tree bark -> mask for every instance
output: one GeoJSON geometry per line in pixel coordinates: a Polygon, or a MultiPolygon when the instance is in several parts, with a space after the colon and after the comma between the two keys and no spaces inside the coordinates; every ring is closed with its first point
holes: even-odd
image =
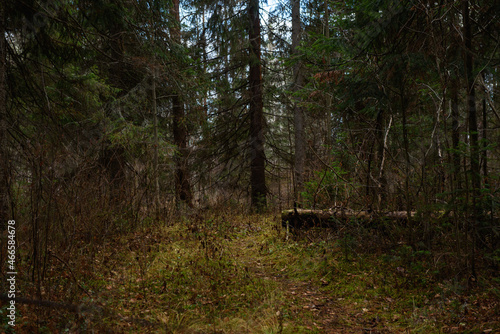
{"type": "MultiPolygon", "coordinates": [[[[295,180],[294,195],[294,201],[299,204],[301,201],[300,195],[303,190],[303,180],[305,160],[305,151],[306,149],[304,135],[304,116],[303,111],[299,104],[301,100],[295,95],[293,98],[295,138],[294,178],[295,180]]],[[[292,57],[298,57],[298,48],[300,44],[301,23],[300,16],[300,0],[292,0],[292,57]]],[[[301,68],[301,62],[297,60],[293,68],[293,75],[294,79],[292,91],[295,94],[303,87],[303,78],[301,68]]]]}
{"type": "Polygon", "coordinates": [[[485,188],[489,188],[488,173],[488,151],[487,146],[488,148],[487,126],[487,111],[486,100],[487,99],[483,98],[483,107],[482,134],[482,152],[483,172],[484,184],[485,188]]]}
{"type": "Polygon", "coordinates": [[[249,96],[250,100],[249,104],[250,120],[250,139],[251,161],[251,174],[250,178],[251,186],[251,204],[252,208],[258,211],[262,210],[267,204],[266,197],[265,166],[264,137],[264,121],[263,108],[262,85],[261,60],[261,44],[260,27],[259,4],[259,0],[249,0],[248,9],[249,21],[249,96]]]}
{"type": "MultiPolygon", "coordinates": [[[[174,93],[172,98],[173,124],[174,143],[177,147],[178,151],[176,158],[175,187],[176,196],[177,200],[185,202],[188,206],[192,206],[192,196],[191,187],[189,179],[189,171],[187,163],[188,158],[187,145],[188,132],[187,127],[186,116],[184,107],[184,103],[178,91],[179,87],[174,87],[174,93]]],[[[181,42],[179,0],[174,0],[172,4],[171,14],[174,19],[174,23],[170,28],[170,32],[174,43],[180,44],[181,42]]]]}
{"type": "MultiPolygon", "coordinates": [[[[332,94],[327,91],[325,98],[326,98],[325,105],[325,124],[326,130],[325,128],[326,133],[325,144],[328,150],[330,150],[333,144],[331,132],[332,125],[331,123],[332,119],[331,114],[332,98],[332,94]]],[[[329,4],[329,0],[324,0],[324,35],[327,41],[330,39],[330,30],[329,23],[330,17],[329,4]]],[[[327,51],[326,56],[326,64],[328,71],[330,71],[331,61],[331,52],[327,51]]]]}
{"type": "Polygon", "coordinates": [[[409,150],[408,125],[407,127],[408,104],[409,105],[408,99],[406,96],[406,92],[404,88],[404,82],[402,81],[400,90],[402,121],[403,142],[403,146],[405,157],[405,191],[406,203],[407,211],[410,212],[412,204],[411,202],[410,185],[410,176],[411,164],[409,150]]]}
{"type": "Polygon", "coordinates": [[[154,206],[155,214],[157,218],[159,217],[160,205],[160,198],[159,175],[159,149],[158,128],[157,105],[157,101],[156,82],[157,78],[156,73],[156,65],[154,61],[152,72],[152,107],[154,127],[153,130],[154,152],[153,168],[154,194],[154,206]]]}
{"type": "Polygon", "coordinates": [[[7,47],[5,37],[5,24],[6,20],[5,1],[0,4],[0,223],[2,224],[7,222],[9,214],[9,159],[7,129],[8,131],[7,110],[7,83],[6,79],[7,67],[7,63],[6,59],[7,55],[7,47]]]}
{"type": "Polygon", "coordinates": [[[471,174],[472,196],[475,208],[475,201],[479,198],[481,185],[480,180],[479,147],[478,140],[478,129],[475,90],[473,67],[472,32],[470,18],[469,5],[469,1],[463,1],[463,16],[464,22],[463,26],[464,32],[464,39],[465,47],[464,52],[466,76],[466,93],[468,113],[469,130],[468,132],[470,139],[470,156],[471,174]]]}
{"type": "MultiPolygon", "coordinates": [[[[121,1],[113,0],[104,6],[111,8],[115,8],[118,10],[112,12],[114,17],[106,17],[106,25],[109,30],[109,54],[112,60],[110,63],[108,71],[109,71],[108,75],[111,83],[120,89],[125,92],[132,87],[127,74],[126,68],[124,42],[124,31],[126,30],[121,15],[124,15],[123,9],[121,1]]],[[[96,2],[94,5],[96,10],[97,10],[96,2]]]]}
{"type": "Polygon", "coordinates": [[[176,158],[175,186],[176,192],[176,198],[181,201],[185,202],[188,206],[192,206],[192,199],[191,186],[189,180],[189,172],[187,164],[187,132],[185,112],[183,103],[178,95],[177,95],[172,98],[173,108],[173,126],[174,142],[177,147],[178,151],[176,158]]]}
{"type": "Polygon", "coordinates": [[[414,217],[416,212],[399,211],[385,212],[363,211],[365,210],[357,211],[346,208],[341,208],[334,210],[312,210],[300,209],[284,210],[281,215],[282,221],[282,226],[288,225],[295,228],[322,227],[334,227],[338,224],[338,220],[344,220],[355,219],[367,222],[386,220],[396,220],[408,222],[409,218],[407,217],[414,217]]]}
{"type": "Polygon", "coordinates": [[[451,94],[452,94],[451,101],[452,134],[452,150],[453,170],[452,168],[454,191],[462,188],[460,173],[461,167],[459,149],[460,134],[459,131],[459,119],[458,96],[458,80],[455,76],[452,81],[451,94]]]}
{"type": "Polygon", "coordinates": [[[378,179],[379,184],[378,193],[378,207],[380,208],[385,201],[386,197],[387,180],[385,176],[385,169],[386,153],[388,150],[388,138],[389,132],[391,128],[393,119],[391,114],[384,136],[383,141],[380,148],[380,165],[378,179]]]}
{"type": "Polygon", "coordinates": [[[468,228],[472,237],[472,246],[469,252],[469,259],[471,267],[471,275],[476,276],[476,265],[475,253],[477,233],[477,223],[479,216],[479,210],[478,199],[480,199],[481,189],[479,156],[477,115],[475,95],[475,87],[473,70],[472,32],[469,5],[469,1],[464,0],[462,4],[463,6],[463,24],[465,68],[466,76],[466,92],[469,128],[468,132],[469,138],[471,179],[472,215],[473,219],[469,223],[468,228]]]}

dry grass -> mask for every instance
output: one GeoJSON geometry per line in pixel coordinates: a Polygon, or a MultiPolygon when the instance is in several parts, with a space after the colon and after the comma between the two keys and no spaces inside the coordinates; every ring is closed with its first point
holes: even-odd
{"type": "MultiPolygon", "coordinates": [[[[360,332],[383,333],[432,333],[463,332],[476,333],[499,330],[499,282],[491,277],[483,277],[475,289],[466,289],[462,280],[437,280],[438,276],[429,270],[432,257],[425,253],[415,254],[403,246],[394,250],[363,253],[357,243],[361,241],[330,230],[312,231],[287,239],[277,220],[270,215],[248,215],[226,211],[200,214],[170,224],[150,223],[124,234],[117,234],[91,246],[84,242],[73,246],[77,251],[69,259],[61,255],[50,259],[42,292],[46,299],[85,306],[79,315],[64,309],[20,305],[17,330],[23,332],[56,333],[60,332],[83,333],[352,333],[360,332]]],[[[19,286],[23,296],[35,295],[35,288],[26,273],[19,286]]]]}

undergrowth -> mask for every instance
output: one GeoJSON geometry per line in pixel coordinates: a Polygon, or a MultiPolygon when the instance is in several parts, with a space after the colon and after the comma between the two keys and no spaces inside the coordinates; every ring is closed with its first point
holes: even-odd
{"type": "MultiPolygon", "coordinates": [[[[126,234],[117,234],[91,246],[84,242],[73,247],[82,251],[73,253],[71,258],[53,254],[41,292],[44,299],[80,306],[80,313],[70,312],[68,308],[19,305],[16,332],[48,333],[293,333],[449,333],[485,333],[499,331],[500,281],[490,273],[479,278],[473,287],[463,276],[443,275],[445,263],[430,251],[416,250],[402,242],[394,241],[385,244],[363,227],[304,231],[290,235],[281,227],[277,217],[226,212],[195,214],[170,224],[149,222],[126,234]]],[[[21,296],[35,296],[36,290],[29,280],[29,275],[25,275],[18,288],[21,296]]],[[[0,315],[3,324],[5,308],[1,308],[0,315]]]]}

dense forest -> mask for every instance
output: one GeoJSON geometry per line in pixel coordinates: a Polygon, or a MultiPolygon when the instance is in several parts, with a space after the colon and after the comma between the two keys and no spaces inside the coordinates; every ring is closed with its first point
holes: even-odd
{"type": "MultiPolygon", "coordinates": [[[[293,263],[311,259],[322,252],[321,269],[303,269],[319,288],[333,287],[331,273],[352,270],[331,269],[336,248],[345,267],[370,254],[394,269],[396,291],[414,286],[447,285],[457,301],[457,320],[441,320],[451,332],[499,330],[500,296],[500,146],[500,3],[492,0],[386,0],[289,0],[213,0],[3,0],[0,4],[0,204],[2,292],[9,291],[8,272],[16,271],[17,311],[17,332],[105,332],[232,333],[359,332],[368,327],[387,332],[419,328],[424,332],[447,329],[404,323],[392,328],[377,315],[377,324],[349,327],[352,322],[292,325],[293,308],[269,306],[269,310],[251,319],[240,314],[247,328],[217,321],[232,317],[223,312],[235,303],[256,310],[250,299],[259,300],[273,288],[255,281],[269,271],[235,261],[234,253],[253,255],[247,250],[238,250],[249,233],[255,233],[255,253],[277,256],[279,248],[293,263]],[[120,297],[113,284],[132,273],[116,273],[135,262],[138,277],[127,290],[148,306],[150,295],[172,294],[166,302],[174,313],[127,316],[120,314],[131,307],[104,301],[120,297]],[[370,217],[342,216],[326,229],[291,230],[281,226],[281,210],[296,209],[366,212],[370,217]],[[464,306],[474,304],[467,294],[482,297],[483,319],[465,321],[464,306]],[[234,267],[234,280],[242,279],[241,286],[233,287],[229,276],[216,276],[234,267]],[[181,290],[199,276],[212,283],[181,290]],[[228,301],[222,286],[238,291],[238,300],[228,301]],[[182,256],[178,243],[189,249],[199,249],[199,253],[182,256]],[[265,327],[254,319],[275,319],[265,327]],[[15,261],[9,258],[11,241],[15,249],[15,261]],[[394,212],[401,213],[400,219],[387,218],[394,212]],[[164,272],[153,269],[159,260],[164,272]]],[[[7,295],[3,295],[0,327],[7,332],[16,330],[8,324],[7,295]]],[[[272,262],[279,278],[287,267],[285,258],[261,258],[272,262]]],[[[431,293],[444,299],[445,291],[431,293]]]]}

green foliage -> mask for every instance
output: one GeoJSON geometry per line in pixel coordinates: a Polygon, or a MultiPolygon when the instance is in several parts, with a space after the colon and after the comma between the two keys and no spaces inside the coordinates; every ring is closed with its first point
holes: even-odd
{"type": "MultiPolygon", "coordinates": [[[[9,325],[9,321],[11,321],[11,319],[7,317],[10,313],[10,312],[7,308],[7,306],[3,306],[5,307],[0,308],[0,318],[2,331],[7,334],[15,333],[15,327],[9,325]]],[[[20,313],[16,312],[16,319],[15,323],[17,324],[17,323],[21,317],[20,318],[20,313]]]]}
{"type": "Polygon", "coordinates": [[[348,189],[353,184],[344,177],[348,174],[342,167],[342,163],[334,163],[329,170],[319,171],[315,171],[312,178],[304,183],[305,190],[301,193],[301,197],[303,198],[305,207],[320,208],[326,208],[335,206],[335,203],[339,203],[345,200],[348,189]]]}

